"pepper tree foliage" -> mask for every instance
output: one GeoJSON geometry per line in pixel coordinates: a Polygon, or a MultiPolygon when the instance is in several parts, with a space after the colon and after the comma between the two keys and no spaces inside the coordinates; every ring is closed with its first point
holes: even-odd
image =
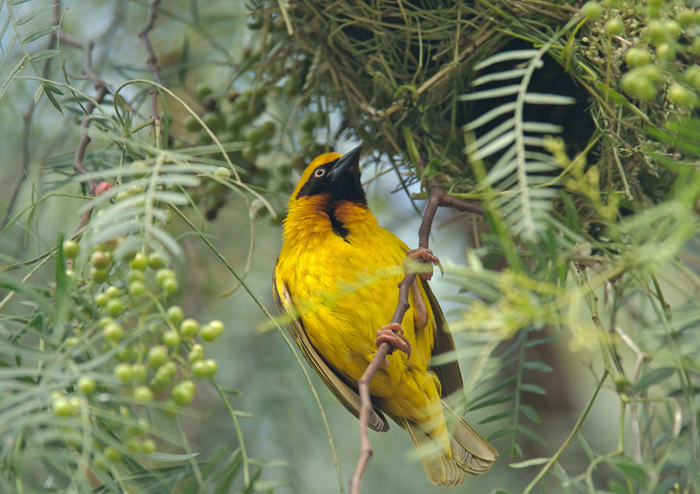
{"type": "MultiPolygon", "coordinates": [[[[443,154],[417,138],[416,131],[381,126],[381,144],[373,148],[372,126],[387,115],[365,105],[359,126],[352,127],[352,78],[341,80],[345,95],[339,96],[324,51],[299,43],[300,19],[324,2],[254,4],[240,9],[199,2],[101,2],[112,14],[108,24],[93,32],[78,25],[92,15],[86,5],[7,0],[0,2],[0,101],[22,101],[14,119],[20,148],[10,175],[20,181],[6,189],[0,239],[4,261],[0,271],[0,435],[1,491],[28,492],[68,489],[75,492],[184,492],[273,491],[278,484],[259,480],[266,462],[249,457],[231,396],[236,392],[216,383],[217,361],[206,357],[207,345],[225,330],[221,321],[197,321],[177,305],[183,254],[181,232],[193,233],[237,280],[267,317],[269,312],[244,282],[254,251],[252,244],[239,245],[249,260],[243,273],[234,270],[203,232],[223,208],[240,208],[253,229],[267,214],[279,226],[284,202],[304,164],[348,133],[361,138],[373,152],[377,175],[396,169],[399,189],[422,182],[415,199],[425,198],[429,179],[485,207],[483,234],[463,265],[448,265],[446,281],[456,286],[453,300],[462,305],[450,318],[459,345],[472,352],[466,384],[470,411],[483,414],[482,425],[503,455],[496,468],[521,468],[532,473],[520,490],[606,492],[692,492],[700,487],[697,385],[700,366],[698,280],[694,252],[698,226],[700,120],[689,112],[697,103],[698,14],[688,2],[590,3],[582,10],[555,2],[565,31],[541,31],[550,41],[505,55],[448,61],[480,70],[509,57],[518,64],[513,72],[492,74],[489,80],[510,80],[519,95],[514,104],[494,111],[514,116],[494,132],[472,136],[487,117],[466,123],[463,143],[450,137],[443,154]],[[600,117],[591,146],[570,157],[556,127],[522,120],[524,103],[569,104],[553,94],[533,94],[527,83],[547,49],[578,50],[589,44],[588,59],[605,70],[607,53],[608,80],[586,79],[618,118],[600,117]],[[590,362],[590,398],[563,443],[545,445],[544,408],[528,397],[548,393],[541,375],[580,370],[581,351],[590,362]],[[188,445],[181,421],[198,388],[209,384],[226,404],[237,436],[235,446],[203,462],[188,445]],[[603,393],[614,393],[619,402],[617,447],[606,451],[593,448],[580,427],[603,393]],[[632,197],[644,188],[635,177],[611,175],[636,160],[664,182],[654,197],[632,197]],[[48,238],[38,221],[68,197],[71,202],[54,238],[48,238]],[[556,340],[568,341],[565,367],[553,369],[552,359],[532,358],[533,349],[547,354],[556,340]],[[565,470],[560,458],[578,448],[587,459],[565,470]],[[585,159],[599,140],[615,161],[585,159]],[[629,34],[635,51],[611,44],[629,34]],[[487,159],[501,149],[499,160],[487,159]]],[[[375,57],[367,66],[375,105],[419,111],[432,97],[409,86],[394,87],[375,57]]],[[[483,79],[455,85],[454,101],[504,96],[478,92],[483,79]]],[[[410,10],[426,17],[452,5],[413,1],[410,10]]],[[[477,3],[501,16],[503,4],[517,9],[520,2],[477,3]]],[[[439,130],[454,136],[455,122],[445,110],[439,130]]],[[[326,26],[314,20],[307,25],[318,35],[326,26]]],[[[490,485],[503,490],[496,475],[490,485]]]]}

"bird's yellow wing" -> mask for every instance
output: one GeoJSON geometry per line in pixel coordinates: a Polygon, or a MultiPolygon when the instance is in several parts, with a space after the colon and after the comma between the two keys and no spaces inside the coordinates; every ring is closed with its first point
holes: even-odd
{"type": "MultiPolygon", "coordinates": [[[[313,368],[336,397],[352,414],[359,418],[360,406],[360,399],[357,391],[353,388],[328,366],[312,345],[306,333],[303,322],[299,317],[294,305],[288,288],[284,282],[277,279],[277,269],[273,274],[273,290],[276,303],[281,314],[285,313],[291,316],[291,320],[286,324],[292,338],[309,364],[313,368]]],[[[369,422],[369,428],[379,432],[385,432],[389,430],[389,423],[379,409],[374,408],[370,413],[369,422]]]]}

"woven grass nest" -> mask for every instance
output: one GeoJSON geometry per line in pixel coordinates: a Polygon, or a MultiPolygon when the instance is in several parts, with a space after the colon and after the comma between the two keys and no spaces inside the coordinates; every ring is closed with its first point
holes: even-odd
{"type": "MultiPolygon", "coordinates": [[[[384,153],[397,163],[407,183],[418,180],[412,148],[451,194],[478,199],[478,181],[465,151],[465,125],[505,102],[505,97],[465,102],[461,96],[479,90],[503,87],[513,81],[491,81],[476,88],[471,84],[479,77],[521,67],[528,61],[519,59],[479,69],[478,63],[500,52],[546,47],[539,68],[533,72],[527,92],[570,96],[577,102],[569,105],[526,105],[525,117],[560,125],[569,158],[585,152],[589,166],[598,164],[600,190],[620,192],[633,209],[664,197],[672,174],[654,160],[654,152],[673,153],[668,147],[650,140],[644,127],[662,128],[669,119],[692,110],[673,104],[666,89],[677,81],[687,86],[682,73],[698,59],[689,49],[698,33],[697,24],[685,25],[676,39],[670,40],[675,56],[660,58],[658,44],[649,38],[649,22],[673,20],[679,11],[691,7],[690,2],[665,3],[658,8],[646,3],[609,1],[606,5],[593,4],[600,12],[581,12],[581,4],[543,1],[479,0],[472,2],[376,0],[306,1],[260,3],[252,15],[265,21],[265,29],[272,36],[263,48],[262,59],[268,70],[278,78],[302,73],[304,94],[323,95],[329,106],[340,109],[343,119],[340,131],[348,130],[363,142],[366,149],[384,153]],[[627,50],[640,47],[650,55],[651,92],[623,90],[620,78],[633,68],[624,61],[627,50]],[[604,27],[612,18],[623,22],[623,32],[612,34],[604,27]]],[[[473,130],[477,138],[493,130],[505,117],[473,130]]],[[[502,152],[485,159],[487,169],[497,161],[502,152]]],[[[549,182],[558,175],[564,180],[561,167],[555,172],[546,174],[549,182]]]]}

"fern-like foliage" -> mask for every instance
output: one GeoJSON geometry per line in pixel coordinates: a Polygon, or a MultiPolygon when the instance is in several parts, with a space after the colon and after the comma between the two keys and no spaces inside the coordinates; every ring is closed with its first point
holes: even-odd
{"type": "Polygon", "coordinates": [[[545,145],[544,136],[559,133],[563,130],[560,126],[545,122],[524,121],[524,105],[565,105],[575,103],[574,99],[560,95],[529,92],[528,87],[534,71],[543,65],[542,58],[546,52],[545,48],[538,50],[518,50],[499,53],[478,64],[475,69],[480,70],[499,63],[522,60],[522,64],[510,69],[481,76],[472,83],[477,87],[486,84],[513,80],[511,84],[463,95],[460,99],[466,101],[505,98],[509,100],[464,126],[465,131],[471,131],[506,118],[466,147],[471,162],[481,161],[501,152],[496,163],[481,181],[481,188],[494,188],[496,192],[496,207],[507,216],[507,222],[513,233],[527,240],[534,240],[545,229],[547,213],[551,206],[550,199],[556,194],[556,190],[545,185],[552,180],[551,176],[559,167],[551,155],[540,150],[545,145]]]}

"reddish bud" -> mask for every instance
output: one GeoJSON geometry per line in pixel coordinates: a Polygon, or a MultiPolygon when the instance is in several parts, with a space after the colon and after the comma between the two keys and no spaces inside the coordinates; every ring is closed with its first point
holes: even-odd
{"type": "Polygon", "coordinates": [[[103,193],[113,188],[112,184],[108,183],[110,182],[103,181],[96,186],[95,191],[95,197],[99,196],[103,193]]]}

